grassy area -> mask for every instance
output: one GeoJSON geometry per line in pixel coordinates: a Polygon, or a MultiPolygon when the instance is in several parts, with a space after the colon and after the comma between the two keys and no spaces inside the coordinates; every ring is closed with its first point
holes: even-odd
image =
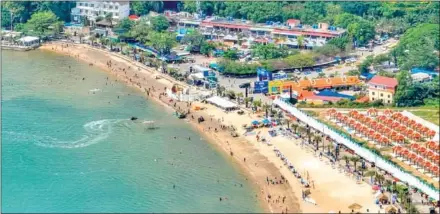
{"type": "Polygon", "coordinates": [[[439,111],[438,109],[434,110],[428,109],[421,109],[413,110],[409,109],[408,111],[420,117],[437,125],[439,125],[440,123],[440,118],[439,111]]]}

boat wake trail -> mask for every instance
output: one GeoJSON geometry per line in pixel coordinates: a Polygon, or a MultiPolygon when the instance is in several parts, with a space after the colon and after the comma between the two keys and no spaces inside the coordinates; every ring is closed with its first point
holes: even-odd
{"type": "Polygon", "coordinates": [[[50,148],[63,148],[68,149],[81,148],[89,146],[100,142],[105,139],[109,137],[112,132],[115,125],[124,121],[129,121],[126,119],[105,119],[101,120],[89,122],[83,125],[83,127],[86,132],[80,139],[72,141],[65,141],[55,138],[48,136],[42,136],[25,134],[21,133],[11,132],[6,132],[5,134],[13,135],[15,140],[24,140],[29,141],[33,143],[38,146],[50,148]]]}

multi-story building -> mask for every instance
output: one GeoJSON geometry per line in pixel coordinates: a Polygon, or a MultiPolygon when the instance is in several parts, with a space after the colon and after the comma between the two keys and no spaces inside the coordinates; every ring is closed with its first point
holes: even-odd
{"type": "Polygon", "coordinates": [[[375,75],[368,83],[368,88],[369,100],[373,102],[378,100],[382,100],[383,104],[388,105],[392,104],[393,102],[393,97],[395,93],[398,83],[397,79],[393,78],[386,77],[375,75]]]}
{"type": "Polygon", "coordinates": [[[114,20],[120,20],[129,16],[130,9],[129,2],[115,1],[80,1],[76,3],[76,7],[72,9],[72,15],[83,17],[87,17],[88,21],[95,22],[98,17],[104,17],[108,14],[111,14],[114,20]]]}
{"type": "Polygon", "coordinates": [[[346,30],[332,26],[330,26],[326,23],[319,23],[311,26],[303,25],[301,24],[300,20],[292,19],[287,20],[286,23],[276,22],[256,23],[246,20],[228,18],[212,17],[201,19],[186,13],[185,14],[177,13],[166,13],[167,16],[176,20],[178,29],[193,28],[198,28],[207,39],[218,40],[222,41],[226,39],[227,44],[233,42],[236,44],[241,43],[240,40],[251,41],[254,43],[274,43],[291,47],[297,47],[302,46],[308,48],[323,46],[329,39],[343,36],[346,30]],[[298,41],[298,37],[304,37],[302,43],[298,41]]]}

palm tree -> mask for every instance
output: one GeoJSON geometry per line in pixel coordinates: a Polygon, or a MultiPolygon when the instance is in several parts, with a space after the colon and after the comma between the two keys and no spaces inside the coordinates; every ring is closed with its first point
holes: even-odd
{"type": "Polygon", "coordinates": [[[82,43],[82,38],[85,36],[84,33],[80,32],[78,35],[80,42],[81,45],[82,43]]]}
{"type": "Polygon", "coordinates": [[[236,99],[238,104],[240,104],[241,99],[244,97],[244,94],[241,92],[237,93],[236,94],[236,99]]]}
{"type": "Polygon", "coordinates": [[[248,104],[251,100],[251,98],[249,97],[245,97],[247,98],[244,98],[246,108],[248,108],[248,104]]]}
{"type": "Polygon", "coordinates": [[[303,126],[299,126],[298,129],[298,133],[302,134],[301,135],[307,132],[307,129],[303,126]]]}
{"type": "Polygon", "coordinates": [[[349,157],[345,155],[344,154],[343,159],[345,160],[347,167],[349,165],[350,157],[349,157]]]}
{"type": "Polygon", "coordinates": [[[266,103],[264,103],[262,107],[265,112],[265,116],[267,119],[268,116],[268,112],[270,108],[270,107],[271,106],[266,103]]]}
{"type": "Polygon", "coordinates": [[[350,158],[351,160],[354,164],[354,167],[356,171],[357,165],[357,164],[360,160],[361,159],[357,156],[354,156],[350,158]]]}
{"type": "Polygon", "coordinates": [[[372,180],[372,178],[378,173],[374,170],[371,170],[367,171],[367,172],[363,174],[363,176],[368,177],[370,177],[370,180],[372,180]]]}
{"type": "Polygon", "coordinates": [[[315,135],[313,141],[314,141],[316,146],[316,150],[320,149],[319,148],[319,144],[322,139],[323,138],[319,135],[315,135]]]}
{"type": "Polygon", "coordinates": [[[308,143],[311,144],[311,138],[313,134],[311,133],[311,129],[307,124],[307,131],[308,143]]]}
{"type": "Polygon", "coordinates": [[[284,118],[284,122],[287,126],[288,129],[290,126],[290,120],[286,118],[285,120],[284,118]]]}
{"type": "Polygon", "coordinates": [[[297,133],[297,130],[299,126],[297,123],[293,123],[292,125],[291,123],[291,127],[294,131],[294,133],[297,133]]]}
{"type": "Polygon", "coordinates": [[[381,186],[382,184],[385,179],[385,178],[382,174],[378,173],[377,173],[375,177],[375,178],[379,183],[381,186]]]}

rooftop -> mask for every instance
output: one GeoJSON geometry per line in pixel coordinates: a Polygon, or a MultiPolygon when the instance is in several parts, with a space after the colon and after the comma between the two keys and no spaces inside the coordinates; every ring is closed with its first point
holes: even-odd
{"type": "Polygon", "coordinates": [[[393,88],[397,86],[398,84],[398,82],[396,78],[392,78],[381,76],[376,75],[367,83],[372,84],[386,86],[386,87],[393,88]]]}

